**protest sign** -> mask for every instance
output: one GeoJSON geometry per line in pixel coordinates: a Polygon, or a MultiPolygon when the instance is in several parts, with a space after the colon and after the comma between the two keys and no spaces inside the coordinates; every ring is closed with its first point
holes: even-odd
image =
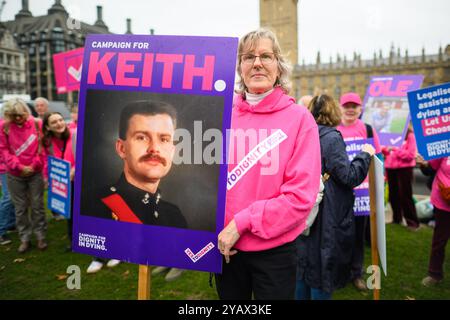
{"type": "Polygon", "coordinates": [[[380,300],[381,278],[381,271],[379,264],[381,259],[381,266],[386,276],[387,274],[387,263],[385,227],[384,193],[384,172],[383,163],[375,155],[371,162],[369,170],[370,186],[370,216],[371,256],[372,264],[367,268],[368,272],[373,273],[368,280],[368,287],[373,290],[373,294],[374,300],[380,300]]]}
{"type": "Polygon", "coordinates": [[[375,181],[376,203],[376,214],[377,236],[377,246],[382,268],[384,272],[385,276],[387,276],[387,259],[386,242],[385,219],[384,186],[384,167],[382,161],[376,157],[374,157],[375,173],[375,181]]]}
{"type": "Polygon", "coordinates": [[[445,157],[450,155],[450,83],[443,84],[409,92],[408,97],[411,115],[418,151],[426,160],[445,157]]]}
{"type": "MultiPolygon", "coordinates": [[[[359,216],[370,215],[370,209],[369,186],[369,179],[367,175],[365,179],[358,187],[354,188],[355,197],[354,208],[354,215],[359,216]]],[[[352,139],[348,139],[344,140],[346,144],[346,151],[350,161],[352,161],[357,154],[361,152],[362,146],[365,144],[370,144],[374,147],[374,141],[373,137],[368,139],[360,139],[356,140],[352,139]]]]}
{"type": "Polygon", "coordinates": [[[363,109],[362,120],[366,123],[370,124],[377,132],[382,146],[401,146],[405,137],[410,118],[407,96],[407,92],[413,90],[419,89],[423,80],[423,75],[387,75],[385,76],[375,76],[371,78],[363,103],[363,109]]]}
{"type": "Polygon", "coordinates": [[[56,85],[58,94],[66,93],[72,91],[78,91],[80,86],[80,82],[82,70],[82,63],[84,48],[79,48],[72,50],[56,54],[53,55],[53,59],[55,78],[56,85]]]}
{"type": "Polygon", "coordinates": [[[71,192],[70,169],[71,169],[70,162],[50,156],[48,156],[48,207],[54,212],[56,212],[62,215],[66,218],[70,218],[71,208],[71,192]]]}
{"type": "Polygon", "coordinates": [[[221,272],[222,257],[217,249],[217,235],[223,228],[227,174],[225,144],[225,132],[230,126],[238,38],[212,37],[125,35],[91,35],[86,38],[80,93],[74,216],[74,251],[105,258],[113,258],[143,265],[156,265],[214,272],[221,272]]]}

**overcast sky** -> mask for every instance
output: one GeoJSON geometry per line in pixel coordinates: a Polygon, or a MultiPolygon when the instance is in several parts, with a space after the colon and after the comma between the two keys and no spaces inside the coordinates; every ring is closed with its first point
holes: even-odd
{"type": "MultiPolygon", "coordinates": [[[[328,62],[331,54],[336,61],[336,54],[345,55],[352,60],[354,50],[360,53],[363,59],[372,59],[374,51],[382,50],[385,57],[391,45],[401,48],[402,56],[407,47],[410,55],[419,55],[423,46],[427,53],[437,53],[440,45],[444,48],[450,41],[450,0],[299,0],[298,12],[299,30],[299,63],[304,59],[308,63],[315,62],[317,50],[321,50],[322,62],[328,62]]],[[[124,33],[126,28],[126,18],[132,18],[132,31],[136,34],[149,34],[151,28],[155,29],[155,34],[176,35],[241,36],[259,26],[259,0],[253,0],[74,0],[62,0],[62,3],[71,16],[85,22],[94,24],[96,17],[96,5],[103,5],[103,19],[113,33],[124,33]]],[[[34,16],[44,15],[55,0],[29,0],[29,8],[34,16]]],[[[7,0],[1,17],[2,21],[12,20],[21,7],[21,0],[7,0]]]]}

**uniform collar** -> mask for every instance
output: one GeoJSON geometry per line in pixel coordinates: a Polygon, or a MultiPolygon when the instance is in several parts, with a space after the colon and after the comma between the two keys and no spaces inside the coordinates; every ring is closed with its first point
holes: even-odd
{"type": "Polygon", "coordinates": [[[134,203],[141,203],[145,205],[155,203],[157,205],[161,197],[161,193],[159,189],[155,193],[151,193],[136,187],[130,184],[126,179],[123,172],[116,186],[111,188],[117,188],[117,190],[110,190],[114,192],[119,192],[123,196],[134,203]]]}

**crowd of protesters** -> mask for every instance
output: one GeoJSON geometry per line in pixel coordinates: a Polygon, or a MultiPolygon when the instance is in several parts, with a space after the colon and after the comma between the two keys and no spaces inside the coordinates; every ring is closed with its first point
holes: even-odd
{"type": "MultiPolygon", "coordinates": [[[[393,222],[400,224],[405,220],[408,228],[416,232],[420,226],[413,200],[412,190],[413,168],[418,164],[432,172],[431,197],[436,222],[433,236],[428,275],[422,282],[425,287],[442,282],[445,247],[450,235],[450,157],[425,162],[417,153],[414,131],[410,128],[401,147],[381,147],[376,129],[361,121],[362,101],[358,94],[350,92],[342,95],[338,103],[329,95],[304,96],[298,103],[290,95],[290,67],[282,53],[276,36],[269,30],[259,29],[246,35],[239,41],[237,71],[239,78],[236,94],[233,100],[232,129],[282,130],[285,139],[276,147],[279,154],[277,173],[264,174],[262,165],[258,162],[227,194],[224,229],[218,234],[218,248],[223,256],[223,272],[214,276],[219,299],[331,299],[334,291],[351,283],[359,290],[367,290],[363,276],[364,248],[368,217],[354,215],[354,189],[366,179],[371,159],[375,155],[384,161],[389,189],[389,199],[393,212],[393,222]],[[350,161],[347,155],[345,141],[373,138],[373,144],[364,144],[360,153],[350,161]]],[[[70,161],[72,190],[74,181],[77,110],[73,109],[73,123],[67,124],[60,113],[48,111],[48,100],[38,97],[36,107],[39,117],[34,118],[25,102],[19,99],[13,99],[5,103],[0,128],[0,174],[2,186],[2,197],[0,203],[0,245],[7,245],[11,243],[7,232],[17,230],[20,241],[18,252],[23,253],[31,249],[34,234],[39,251],[47,248],[47,224],[43,197],[47,179],[47,155],[70,161]]],[[[94,257],[87,273],[94,273],[101,269],[106,261],[94,257]]],[[[68,221],[68,239],[72,239],[72,218],[68,221]]],[[[229,171],[242,159],[230,159],[229,171]]],[[[118,265],[119,260],[109,260],[108,266],[118,265]]],[[[256,146],[247,145],[247,152],[256,146]]]]}

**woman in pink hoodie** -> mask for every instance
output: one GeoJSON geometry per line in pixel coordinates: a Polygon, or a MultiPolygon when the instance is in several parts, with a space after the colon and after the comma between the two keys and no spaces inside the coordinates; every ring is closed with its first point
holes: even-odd
{"type": "Polygon", "coordinates": [[[433,206],[433,213],[435,218],[436,224],[434,229],[428,271],[428,276],[422,280],[422,284],[428,287],[441,283],[444,277],[443,267],[445,258],[445,250],[447,243],[450,238],[450,156],[447,157],[428,161],[430,162],[421,161],[421,164],[428,166],[428,165],[436,171],[436,175],[433,181],[431,195],[430,199],[433,206]]]}
{"type": "Polygon", "coordinates": [[[42,173],[45,157],[45,153],[41,144],[41,120],[35,119],[31,116],[30,111],[25,102],[20,99],[12,99],[7,102],[4,107],[5,122],[0,131],[0,152],[6,166],[7,174],[7,182],[11,197],[15,207],[16,221],[18,231],[21,243],[18,249],[18,253],[23,253],[30,248],[30,243],[32,232],[37,237],[37,248],[44,251],[47,247],[46,237],[47,225],[45,214],[43,197],[44,191],[44,185],[42,173]],[[31,216],[28,215],[28,209],[31,205],[31,216]]]}
{"type": "MultiPolygon", "coordinates": [[[[47,154],[70,162],[71,168],[70,172],[71,190],[74,190],[75,159],[76,132],[69,130],[68,126],[59,112],[45,112],[43,119],[43,145],[47,154]]],[[[68,219],[68,234],[70,242],[72,242],[72,219],[73,197],[73,193],[71,197],[70,215],[68,219]]],[[[45,165],[44,174],[47,175],[48,162],[46,158],[45,165]]]]}
{"type": "Polygon", "coordinates": [[[404,216],[409,229],[413,230],[417,230],[420,224],[418,219],[414,202],[412,198],[412,189],[413,169],[416,163],[415,159],[417,151],[414,133],[411,124],[401,147],[384,147],[382,151],[385,157],[385,166],[387,175],[389,191],[389,199],[393,212],[393,222],[400,225],[404,216]]]}
{"type": "Polygon", "coordinates": [[[216,285],[220,299],[277,299],[294,299],[295,293],[297,259],[295,241],[305,228],[306,219],[315,202],[318,191],[321,172],[320,146],[317,126],[314,119],[307,109],[296,104],[293,98],[287,95],[289,91],[289,66],[281,53],[280,47],[274,34],[267,30],[261,29],[248,33],[239,42],[237,72],[240,77],[238,95],[234,102],[230,137],[225,228],[218,234],[218,248],[225,258],[222,274],[216,274],[216,285]]]}

